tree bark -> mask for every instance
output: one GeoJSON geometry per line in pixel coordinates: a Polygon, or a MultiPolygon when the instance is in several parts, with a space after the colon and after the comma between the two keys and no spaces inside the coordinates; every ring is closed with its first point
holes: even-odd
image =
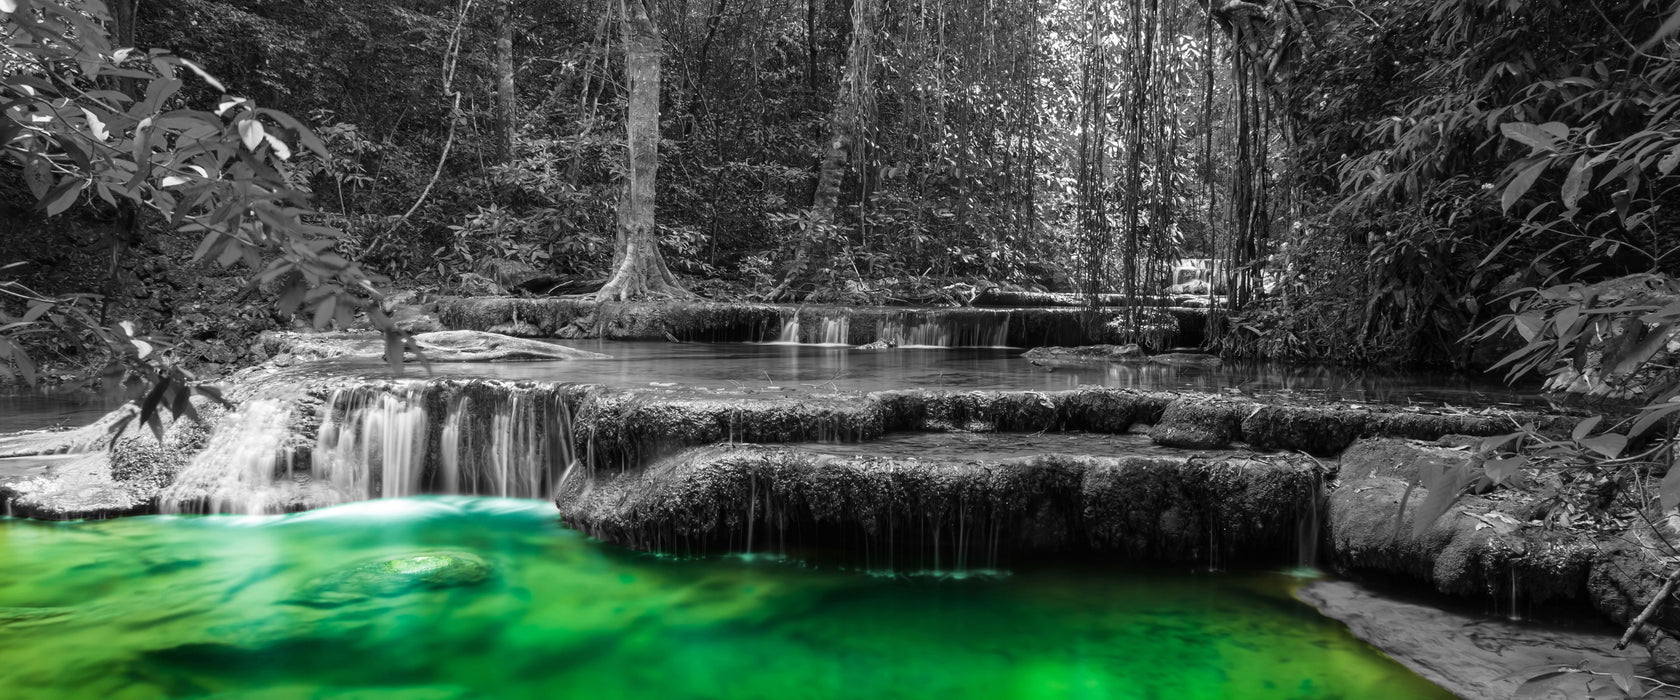
{"type": "Polygon", "coordinates": [[[653,297],[687,296],[668,268],[659,250],[655,217],[655,187],[658,163],[661,39],[650,0],[621,0],[623,41],[625,46],[628,89],[627,131],[628,181],[622,191],[618,215],[618,249],[613,275],[597,295],[597,299],[622,301],[653,297]]]}
{"type": "Polygon", "coordinates": [[[870,80],[869,71],[872,59],[875,0],[853,0],[852,34],[848,49],[847,64],[831,111],[829,140],[818,170],[818,178],[805,222],[809,229],[803,232],[793,260],[783,280],[766,298],[774,301],[787,295],[792,284],[804,274],[814,241],[824,228],[832,225],[848,163],[856,146],[856,135],[863,121],[864,103],[870,80]]]}
{"type": "Polygon", "coordinates": [[[495,15],[496,33],[495,64],[498,113],[497,156],[498,162],[505,163],[513,158],[513,147],[517,125],[517,99],[515,89],[513,52],[512,48],[514,19],[513,0],[498,0],[495,15]]]}

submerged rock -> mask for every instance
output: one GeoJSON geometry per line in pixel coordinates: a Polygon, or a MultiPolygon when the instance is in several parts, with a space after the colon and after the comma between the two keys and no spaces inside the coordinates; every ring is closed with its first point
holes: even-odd
{"type": "Polygon", "coordinates": [[[1066,347],[1053,346],[1033,348],[1022,354],[1023,358],[1031,360],[1050,360],[1076,362],[1104,362],[1139,359],[1143,359],[1143,351],[1136,343],[1125,345],[1101,345],[1066,347]]]}
{"type": "Polygon", "coordinates": [[[29,627],[59,622],[68,620],[73,613],[72,608],[56,607],[0,607],[0,629],[8,628],[29,627]]]}
{"type": "Polygon", "coordinates": [[[1151,356],[1147,359],[1149,363],[1185,367],[1212,367],[1221,365],[1222,361],[1218,356],[1198,353],[1165,353],[1151,356]]]}
{"type": "Polygon", "coordinates": [[[473,586],[487,581],[493,572],[490,564],[475,554],[459,551],[438,551],[384,558],[360,563],[318,577],[308,583],[291,599],[285,602],[313,607],[334,607],[359,602],[376,597],[392,597],[420,590],[437,590],[473,586]]]}
{"type": "MultiPolygon", "coordinates": [[[[1472,615],[1445,609],[1440,605],[1401,599],[1355,583],[1340,581],[1317,581],[1301,588],[1296,595],[1326,616],[1344,623],[1353,634],[1426,678],[1466,700],[1503,700],[1524,695],[1516,692],[1526,678],[1513,678],[1512,673],[1548,664],[1589,667],[1602,672],[1624,662],[1646,677],[1656,675],[1643,649],[1614,650],[1618,632],[1610,626],[1543,626],[1512,622],[1486,615],[1472,615]]],[[[1560,677],[1555,686],[1564,697],[1587,697],[1587,674],[1560,677]]],[[[1538,692],[1531,697],[1546,697],[1538,692]]]]}
{"type": "MultiPolygon", "coordinates": [[[[606,359],[608,356],[556,344],[485,331],[438,331],[413,335],[412,340],[425,354],[425,360],[439,362],[469,362],[551,360],[606,359]]],[[[265,333],[259,343],[264,354],[282,366],[346,356],[382,356],[385,351],[385,338],[379,334],[356,332],[307,333],[265,333]]],[[[417,362],[420,357],[406,351],[404,361],[417,362]]]]}

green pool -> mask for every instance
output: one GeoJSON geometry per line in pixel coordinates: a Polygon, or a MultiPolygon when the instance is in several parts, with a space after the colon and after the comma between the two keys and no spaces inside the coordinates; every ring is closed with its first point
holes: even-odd
{"type": "Polygon", "coordinates": [[[540,501],[430,497],[362,503],[287,517],[153,517],[65,524],[0,519],[0,695],[9,698],[890,698],[1451,698],[1289,597],[1297,580],[1283,574],[1200,574],[1102,569],[1041,569],[959,576],[887,576],[742,557],[678,560],[633,553],[589,540],[557,525],[552,505],[540,501]]]}

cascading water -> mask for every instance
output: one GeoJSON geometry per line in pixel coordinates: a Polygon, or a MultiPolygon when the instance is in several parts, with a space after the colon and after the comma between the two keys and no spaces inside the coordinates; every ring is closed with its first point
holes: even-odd
{"type": "MultiPolygon", "coordinates": [[[[285,512],[297,494],[290,443],[293,439],[293,415],[286,403],[276,399],[253,399],[224,418],[204,448],[178,474],[173,484],[159,496],[159,509],[165,513],[198,512],[260,514],[285,512]]],[[[337,502],[329,497],[323,504],[337,502]]]]}
{"type": "Polygon", "coordinates": [[[800,343],[800,335],[801,325],[799,315],[795,313],[784,318],[783,323],[777,342],[785,344],[796,344],[800,343]]]}
{"type": "Polygon", "coordinates": [[[850,346],[850,332],[851,316],[843,310],[823,310],[821,311],[802,311],[791,313],[784,317],[781,329],[775,342],[782,344],[813,344],[831,346],[850,346]],[[815,333],[808,342],[805,337],[803,316],[808,313],[816,315],[815,333]]]}
{"type": "Polygon", "coordinates": [[[823,317],[821,328],[821,345],[849,345],[850,319],[847,315],[823,317]]]}
{"type": "Polygon", "coordinates": [[[404,497],[420,493],[427,452],[428,418],[423,392],[416,386],[386,391],[367,391],[359,388],[336,391],[325,407],[314,453],[313,471],[317,477],[328,482],[340,491],[360,499],[404,497]]]}
{"type": "Polygon", "coordinates": [[[1010,316],[1008,311],[963,310],[960,314],[937,311],[909,311],[893,313],[883,319],[879,335],[882,339],[895,342],[901,347],[1007,347],[1010,316]]]}
{"type": "Polygon", "coordinates": [[[559,392],[513,386],[499,386],[480,392],[471,384],[445,387],[433,394],[434,384],[409,387],[359,387],[337,391],[326,406],[315,452],[316,475],[354,497],[364,499],[400,497],[422,493],[466,494],[529,498],[548,498],[575,461],[569,406],[559,392]],[[442,406],[443,419],[433,432],[428,403],[442,406]]]}
{"type": "Polygon", "coordinates": [[[160,498],[160,510],[167,513],[270,514],[321,507],[346,502],[427,494],[456,494],[548,499],[577,468],[569,387],[470,381],[369,384],[335,390],[318,411],[319,427],[311,444],[293,402],[277,399],[254,399],[221,420],[205,448],[184,468],[160,498]]]}

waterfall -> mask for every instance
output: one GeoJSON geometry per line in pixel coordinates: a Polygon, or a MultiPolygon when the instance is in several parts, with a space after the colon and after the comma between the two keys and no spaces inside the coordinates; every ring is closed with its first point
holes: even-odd
{"type": "Polygon", "coordinates": [[[513,385],[468,385],[417,385],[405,388],[359,387],[336,391],[324,411],[315,452],[315,475],[358,499],[387,498],[426,493],[466,494],[524,498],[550,498],[559,479],[574,462],[570,409],[560,392],[513,385]],[[429,396],[444,408],[434,435],[429,396]]]}
{"type": "Polygon", "coordinates": [[[849,345],[850,320],[849,316],[840,315],[838,316],[826,316],[822,318],[821,333],[821,345],[849,345]]]}
{"type": "Polygon", "coordinates": [[[1010,316],[1009,311],[966,310],[959,312],[929,311],[909,311],[892,313],[883,318],[879,338],[896,342],[901,347],[1007,347],[1010,316]]]}
{"type": "Polygon", "coordinates": [[[357,499],[390,498],[419,494],[427,454],[428,416],[420,387],[410,387],[371,391],[359,388],[336,390],[325,406],[314,452],[313,470],[316,477],[333,485],[336,489],[357,499]]]}
{"type": "Polygon", "coordinates": [[[334,390],[317,411],[298,409],[295,399],[253,399],[219,421],[205,448],[180,471],[173,484],[158,497],[162,513],[282,513],[354,501],[437,493],[549,499],[579,465],[574,445],[571,388],[473,380],[467,381],[377,383],[334,390]],[[310,441],[307,422],[312,414],[320,423],[310,441]]]}
{"type": "Polygon", "coordinates": [[[775,342],[779,344],[807,344],[804,334],[802,316],[808,313],[817,315],[815,333],[808,344],[832,346],[849,346],[851,318],[847,310],[809,310],[790,313],[783,318],[781,329],[775,342]]]}
{"type": "Polygon", "coordinates": [[[786,344],[796,344],[800,343],[800,331],[801,327],[799,315],[797,312],[784,317],[782,328],[778,338],[776,342],[786,344]]]}
{"type": "Polygon", "coordinates": [[[296,495],[291,444],[293,440],[293,413],[285,402],[273,399],[254,399],[224,417],[204,448],[185,465],[168,488],[159,495],[159,510],[165,513],[189,513],[198,512],[260,514],[285,512],[296,495]]]}

